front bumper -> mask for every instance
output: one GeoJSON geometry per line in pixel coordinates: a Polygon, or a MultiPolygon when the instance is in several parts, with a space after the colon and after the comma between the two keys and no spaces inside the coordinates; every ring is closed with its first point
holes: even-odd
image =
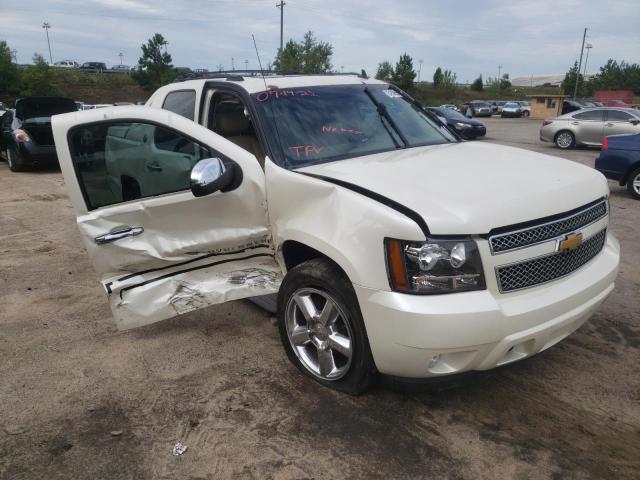
{"type": "Polygon", "coordinates": [[[580,327],[592,314],[613,289],[619,262],[619,243],[609,233],[603,251],[586,265],[566,277],[541,285],[516,292],[500,294],[492,287],[488,277],[488,289],[483,291],[430,296],[410,295],[395,292],[374,290],[354,285],[362,312],[372,352],[378,371],[384,374],[412,378],[424,378],[475,370],[486,370],[528,357],[542,351],[560,341],[580,327]]]}

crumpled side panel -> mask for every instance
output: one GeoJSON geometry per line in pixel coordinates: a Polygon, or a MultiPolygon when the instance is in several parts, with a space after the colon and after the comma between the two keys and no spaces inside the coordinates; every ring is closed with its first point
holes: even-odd
{"type": "Polygon", "coordinates": [[[242,298],[277,293],[282,279],[282,271],[271,256],[236,261],[164,278],[111,295],[110,302],[112,311],[117,327],[122,330],[146,325],[212,305],[242,298]]]}

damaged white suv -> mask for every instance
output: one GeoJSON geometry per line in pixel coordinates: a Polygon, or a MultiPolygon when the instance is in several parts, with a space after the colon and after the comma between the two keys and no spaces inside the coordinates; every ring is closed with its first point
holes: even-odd
{"type": "Polygon", "coordinates": [[[66,114],[52,117],[56,148],[83,241],[106,290],[117,327],[124,329],[140,326],[226,301],[277,293],[278,326],[287,355],[299,369],[325,385],[354,394],[368,387],[377,372],[394,376],[420,378],[494,368],[532,355],[557,343],[582,325],[613,289],[619,261],[619,244],[608,231],[608,187],[604,176],[592,169],[566,160],[499,145],[459,141],[403,92],[383,82],[352,76],[232,76],[178,82],[158,89],[144,107],[119,107],[66,114]]]}

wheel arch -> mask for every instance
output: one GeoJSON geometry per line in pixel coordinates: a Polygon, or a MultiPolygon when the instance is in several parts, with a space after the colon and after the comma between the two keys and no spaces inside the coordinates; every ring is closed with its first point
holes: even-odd
{"type": "Polygon", "coordinates": [[[317,258],[325,259],[337,267],[352,284],[352,279],[340,262],[331,257],[333,256],[326,253],[327,247],[323,248],[319,245],[311,246],[306,242],[291,239],[287,239],[281,244],[278,250],[284,267],[288,271],[306,261],[317,258]]]}

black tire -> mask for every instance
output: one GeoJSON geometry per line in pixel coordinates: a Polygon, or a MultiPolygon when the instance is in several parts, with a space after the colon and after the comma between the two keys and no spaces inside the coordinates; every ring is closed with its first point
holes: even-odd
{"type": "MultiPolygon", "coordinates": [[[[282,343],[289,359],[301,372],[327,387],[353,395],[357,395],[367,390],[376,379],[376,371],[359,305],[351,283],[342,271],[333,263],[325,259],[312,259],[295,267],[288,272],[283,281],[278,294],[278,326],[282,343]],[[292,307],[294,294],[305,289],[313,289],[329,295],[344,314],[345,322],[349,322],[352,350],[350,362],[343,376],[334,380],[328,380],[311,371],[300,359],[294,348],[287,332],[287,318],[292,307]]],[[[312,341],[308,345],[313,349],[312,341]]]]}
{"type": "Polygon", "coordinates": [[[575,147],[575,137],[573,133],[567,130],[562,130],[555,135],[554,141],[557,147],[561,149],[569,149],[575,147]]]}
{"type": "Polygon", "coordinates": [[[525,110],[522,112],[522,116],[525,117],[529,117],[530,113],[529,111],[525,110]]]}
{"type": "Polygon", "coordinates": [[[12,151],[11,147],[8,147],[6,151],[8,165],[10,170],[13,172],[20,172],[24,170],[24,167],[16,162],[15,156],[17,155],[16,153],[12,151]]]}
{"type": "Polygon", "coordinates": [[[628,191],[632,198],[637,199],[635,200],[640,200],[640,187],[637,192],[635,187],[634,189],[634,182],[640,182],[640,168],[637,168],[629,175],[626,186],[628,191]]]}

